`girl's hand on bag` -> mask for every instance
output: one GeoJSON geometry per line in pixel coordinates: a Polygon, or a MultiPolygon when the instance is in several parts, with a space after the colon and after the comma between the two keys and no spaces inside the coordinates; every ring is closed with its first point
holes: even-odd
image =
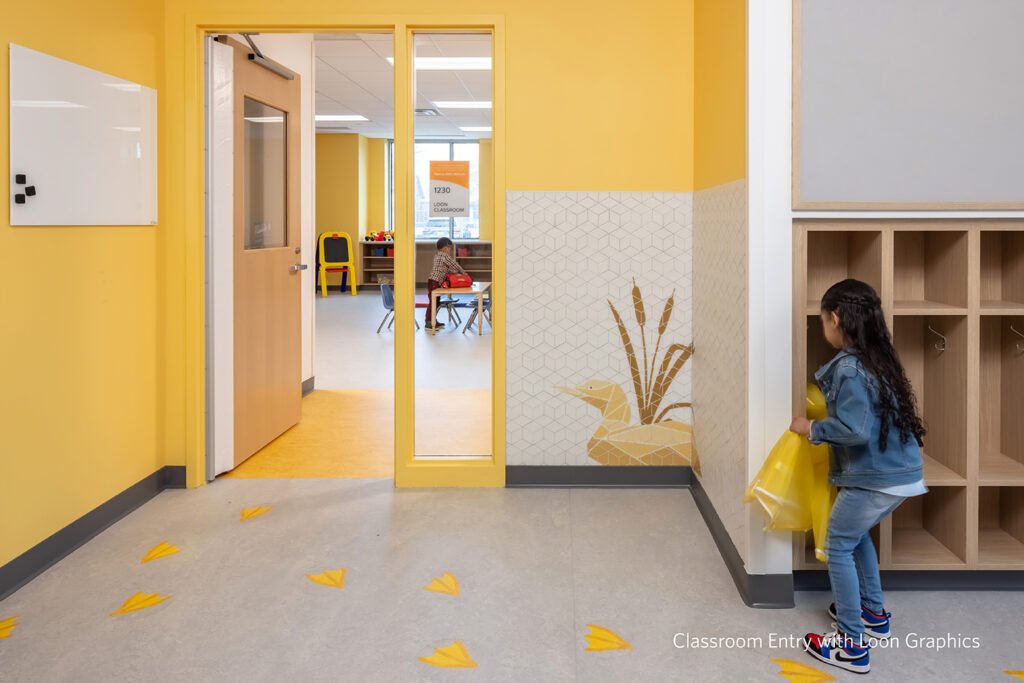
{"type": "Polygon", "coordinates": [[[789,428],[793,432],[800,435],[809,435],[810,429],[810,421],[805,417],[799,416],[794,418],[789,428]]]}

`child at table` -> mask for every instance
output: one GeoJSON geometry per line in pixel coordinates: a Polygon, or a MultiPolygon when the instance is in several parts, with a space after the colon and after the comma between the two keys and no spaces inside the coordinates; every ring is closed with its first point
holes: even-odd
{"type": "MultiPolygon", "coordinates": [[[[451,239],[447,237],[442,237],[436,242],[437,250],[427,282],[427,304],[425,321],[426,327],[430,328],[433,315],[433,300],[431,294],[434,290],[443,286],[447,281],[449,275],[454,273],[467,274],[452,256],[452,252],[454,245],[451,239]]],[[[445,326],[441,323],[437,323],[435,328],[439,329],[445,326]]]]}

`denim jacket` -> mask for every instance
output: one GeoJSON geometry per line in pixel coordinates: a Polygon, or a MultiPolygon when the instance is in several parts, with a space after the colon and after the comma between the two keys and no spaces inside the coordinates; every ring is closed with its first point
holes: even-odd
{"type": "Polygon", "coordinates": [[[914,483],[920,480],[923,474],[921,452],[913,436],[907,443],[901,443],[898,429],[890,425],[886,448],[883,452],[879,447],[881,420],[878,382],[848,349],[843,349],[814,375],[825,397],[828,415],[826,419],[813,422],[809,439],[814,444],[829,443],[831,456],[829,482],[835,486],[858,487],[888,486],[914,483]]]}

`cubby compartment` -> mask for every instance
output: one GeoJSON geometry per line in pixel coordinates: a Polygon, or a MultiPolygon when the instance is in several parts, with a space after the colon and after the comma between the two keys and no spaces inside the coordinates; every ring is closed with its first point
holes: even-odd
{"type": "Polygon", "coordinates": [[[819,315],[808,315],[806,332],[807,354],[807,360],[806,364],[807,372],[806,382],[815,383],[815,376],[816,371],[831,360],[839,352],[827,342],[824,337],[821,319],[819,315]]]}
{"type": "Polygon", "coordinates": [[[967,308],[968,248],[967,231],[895,231],[894,236],[894,257],[893,290],[894,310],[895,314],[930,314],[952,309],[957,310],[967,308]]]}
{"type": "Polygon", "coordinates": [[[981,307],[983,312],[1024,311],[1024,231],[981,231],[981,307]]]}
{"type": "Polygon", "coordinates": [[[830,286],[844,279],[853,278],[866,282],[881,292],[882,254],[882,231],[808,231],[807,236],[807,314],[819,312],[821,298],[830,286]]]}
{"type": "Polygon", "coordinates": [[[956,568],[965,565],[967,554],[966,503],[967,497],[965,487],[952,486],[948,487],[933,487],[927,494],[906,499],[892,514],[892,563],[895,568],[932,567],[956,568]]]}
{"type": "MultiPolygon", "coordinates": [[[[810,530],[802,533],[802,553],[800,557],[801,567],[807,569],[826,569],[826,563],[817,560],[815,556],[813,534],[810,530]]],[[[880,544],[880,526],[877,525],[869,532],[876,550],[877,555],[881,558],[882,550],[880,544]]],[[[795,535],[799,540],[800,534],[799,532],[795,535]]]]}
{"type": "Polygon", "coordinates": [[[1017,568],[1024,568],[1024,487],[983,487],[979,488],[979,509],[978,558],[979,564],[1017,565],[1017,568]]]}
{"type": "Polygon", "coordinates": [[[980,353],[980,418],[979,485],[1024,485],[1024,315],[1018,316],[981,316],[980,353]]]}
{"type": "Polygon", "coordinates": [[[895,318],[893,334],[896,348],[913,388],[927,432],[922,450],[925,480],[928,486],[965,484],[967,473],[967,319],[963,316],[900,316],[895,318]]]}

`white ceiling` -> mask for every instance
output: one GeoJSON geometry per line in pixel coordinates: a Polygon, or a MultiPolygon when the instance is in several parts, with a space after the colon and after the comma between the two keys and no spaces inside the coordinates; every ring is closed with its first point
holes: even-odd
{"type": "MultiPolygon", "coordinates": [[[[362,122],[317,122],[317,132],[357,133],[373,138],[392,138],[394,125],[393,68],[387,60],[393,56],[392,34],[361,33],[357,34],[317,34],[314,41],[316,58],[316,115],[357,114],[370,120],[362,122]]],[[[416,70],[416,108],[433,108],[433,102],[464,101],[491,101],[491,70],[439,71],[416,70]]],[[[491,126],[491,109],[438,109],[439,116],[416,116],[416,138],[439,137],[461,139],[490,138],[491,133],[461,131],[460,127],[491,126]]],[[[491,39],[489,35],[457,34],[421,34],[416,36],[414,49],[417,57],[491,57],[491,39]]]]}

